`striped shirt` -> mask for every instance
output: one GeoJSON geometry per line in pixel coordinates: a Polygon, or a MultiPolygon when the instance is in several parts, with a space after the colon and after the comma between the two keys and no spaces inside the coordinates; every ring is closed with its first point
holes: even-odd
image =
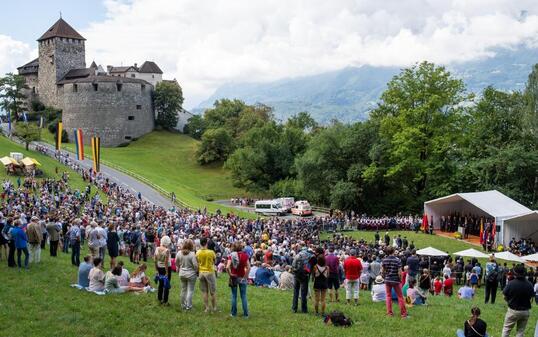
{"type": "Polygon", "coordinates": [[[382,267],[384,272],[384,276],[385,282],[394,283],[400,283],[399,271],[401,267],[401,263],[400,259],[393,255],[392,255],[383,259],[382,263],[382,267]]]}

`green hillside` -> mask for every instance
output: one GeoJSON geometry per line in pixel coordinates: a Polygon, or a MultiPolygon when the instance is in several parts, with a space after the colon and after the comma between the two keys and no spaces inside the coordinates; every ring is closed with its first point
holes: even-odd
{"type": "MultiPolygon", "coordinates": [[[[224,207],[206,201],[211,200],[227,199],[236,196],[244,196],[245,192],[240,189],[233,187],[228,172],[219,165],[200,166],[196,161],[195,153],[197,148],[198,141],[186,135],[161,131],[154,131],[133,142],[128,147],[108,148],[103,148],[101,157],[104,164],[108,162],[140,175],[170,192],[175,192],[178,199],[193,207],[206,207],[214,212],[217,208],[224,209],[224,207]]],[[[54,143],[53,135],[45,131],[44,140],[50,143],[54,143]]],[[[74,151],[74,144],[62,144],[63,148],[74,151]]],[[[90,146],[85,146],[85,156],[91,157],[90,146]]]]}

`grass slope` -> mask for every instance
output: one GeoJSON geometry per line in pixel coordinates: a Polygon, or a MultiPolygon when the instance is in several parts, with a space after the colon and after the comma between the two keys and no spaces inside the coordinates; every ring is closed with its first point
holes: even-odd
{"type": "MultiPolygon", "coordinates": [[[[237,213],[236,209],[223,207],[205,200],[210,196],[213,200],[226,199],[235,196],[242,196],[246,194],[243,190],[233,187],[228,171],[223,169],[221,165],[200,166],[196,161],[195,153],[199,142],[188,136],[180,134],[161,131],[154,131],[131,143],[128,147],[114,148],[103,148],[101,157],[103,161],[111,162],[148,179],[170,192],[174,192],[179,199],[194,207],[200,208],[207,207],[210,211],[214,211],[218,208],[237,213]]],[[[53,144],[55,138],[46,130],[43,134],[43,140],[53,144]]],[[[63,144],[63,148],[74,151],[74,144],[63,144]]],[[[85,146],[85,155],[91,158],[91,147],[85,146]]]]}
{"type": "MultiPolygon", "coordinates": [[[[69,288],[69,284],[76,282],[76,268],[70,265],[69,255],[59,253],[59,258],[51,258],[44,250],[41,265],[31,265],[30,271],[26,272],[7,268],[4,259],[0,264],[0,319],[1,325],[0,336],[154,336],[167,335],[190,336],[326,336],[451,337],[468,317],[472,305],[479,305],[482,311],[482,317],[487,322],[490,335],[499,336],[507,306],[499,295],[496,305],[483,305],[484,289],[479,289],[477,298],[472,301],[462,301],[455,298],[430,297],[428,306],[413,307],[409,311],[411,318],[407,320],[386,317],[384,303],[372,303],[368,292],[360,291],[360,305],[356,307],[330,303],[327,310],[341,310],[356,322],[350,330],[324,326],[321,319],[311,314],[292,314],[290,310],[292,293],[273,289],[248,288],[251,316],[249,320],[229,317],[229,292],[226,276],[219,277],[217,294],[220,312],[209,315],[202,313],[201,295],[197,283],[194,298],[194,311],[187,313],[179,311],[179,284],[177,275],[173,276],[169,307],[160,307],[157,303],[156,294],[134,294],[99,296],[69,288]]],[[[408,239],[438,247],[446,247],[451,253],[461,248],[466,243],[435,236],[417,235],[407,232],[408,239]]],[[[525,336],[533,336],[537,315],[533,310],[525,336]]],[[[353,235],[364,235],[371,240],[374,233],[368,232],[353,235]]],[[[120,258],[127,262],[127,268],[132,271],[134,266],[129,263],[127,258],[120,258]]],[[[309,300],[309,311],[313,311],[313,304],[309,300]]],[[[395,314],[399,310],[394,306],[395,314]]]]}
{"type": "MultiPolygon", "coordinates": [[[[0,137],[0,157],[8,156],[10,152],[21,152],[25,157],[29,156],[38,160],[43,165],[39,167],[44,173],[44,178],[50,178],[59,179],[63,172],[68,172],[70,179],[70,187],[81,190],[85,189],[87,185],[77,173],[63,165],[54,159],[34,151],[26,151],[24,147],[4,137],[0,137]],[[58,174],[56,174],[56,168],[58,168],[58,174]]],[[[17,176],[8,176],[4,168],[0,166],[0,181],[7,179],[11,180],[12,182],[16,184],[17,176]]],[[[101,199],[106,198],[106,195],[100,192],[101,199]]],[[[25,179],[21,176],[21,180],[25,179]]],[[[92,191],[96,190],[94,187],[92,191]]]]}

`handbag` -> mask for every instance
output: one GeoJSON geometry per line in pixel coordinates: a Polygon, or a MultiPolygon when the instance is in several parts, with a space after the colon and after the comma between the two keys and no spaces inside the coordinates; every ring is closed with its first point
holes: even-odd
{"type": "Polygon", "coordinates": [[[238,281],[238,277],[230,275],[229,280],[229,287],[233,288],[237,287],[239,282],[238,281]]]}

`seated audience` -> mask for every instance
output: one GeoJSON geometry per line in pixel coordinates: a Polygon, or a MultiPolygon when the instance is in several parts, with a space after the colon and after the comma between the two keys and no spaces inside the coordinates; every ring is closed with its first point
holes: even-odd
{"type": "Polygon", "coordinates": [[[471,310],[471,315],[472,315],[470,319],[465,321],[464,325],[464,329],[458,329],[456,333],[457,337],[486,337],[488,336],[486,332],[487,325],[484,321],[479,318],[480,314],[480,309],[477,307],[472,307],[471,310]]]}
{"type": "Polygon", "coordinates": [[[84,258],[83,262],[79,265],[78,272],[78,283],[81,287],[85,288],[89,287],[89,275],[90,271],[92,268],[92,259],[90,255],[86,255],[84,258]]]}
{"type": "Polygon", "coordinates": [[[103,268],[102,263],[102,259],[97,257],[93,261],[94,267],[90,270],[89,275],[89,285],[88,290],[90,291],[99,292],[104,291],[105,287],[105,274],[102,269],[103,268]]]}
{"type": "Polygon", "coordinates": [[[473,288],[471,288],[468,281],[465,285],[458,290],[458,298],[462,299],[466,299],[470,300],[473,299],[475,292],[473,288]]]}
{"type": "Polygon", "coordinates": [[[372,302],[385,302],[386,298],[386,288],[385,286],[383,277],[379,275],[375,279],[374,284],[372,287],[371,294],[372,298],[372,302]]]}

